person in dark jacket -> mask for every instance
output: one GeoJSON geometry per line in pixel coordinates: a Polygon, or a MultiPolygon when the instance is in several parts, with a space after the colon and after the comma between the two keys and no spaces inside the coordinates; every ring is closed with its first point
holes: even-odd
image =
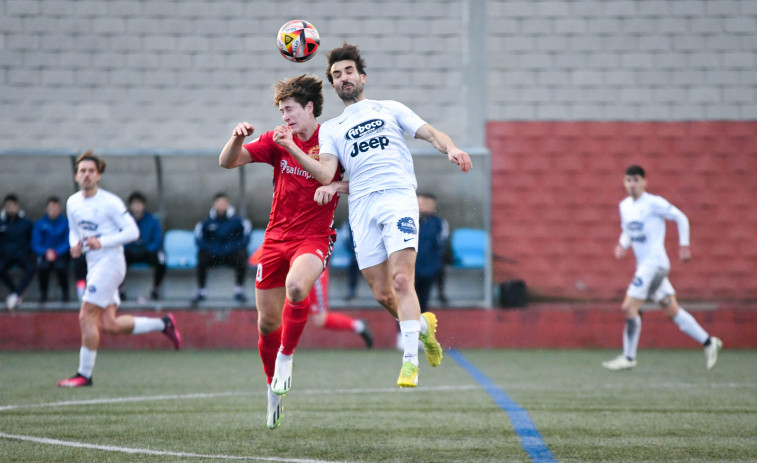
{"type": "Polygon", "coordinates": [[[417,194],[419,206],[419,240],[415,271],[416,275],[415,286],[422,313],[427,310],[430,293],[432,288],[438,281],[444,270],[444,260],[449,234],[449,227],[447,221],[436,214],[437,202],[435,196],[429,193],[421,193],[417,194]]]}
{"type": "MultiPolygon", "coordinates": [[[[141,192],[135,191],[128,198],[129,211],[134,218],[140,231],[140,236],[138,240],[126,244],[124,248],[127,268],[136,263],[146,263],[154,268],[153,279],[153,284],[150,294],[151,300],[158,300],[160,286],[166,273],[166,259],[162,247],[163,236],[161,224],[157,217],[146,210],[146,198],[141,192]]],[[[125,294],[122,293],[121,298],[125,299],[125,294]]]]}
{"type": "Polygon", "coordinates": [[[45,303],[48,298],[48,293],[50,273],[55,272],[61,291],[61,299],[66,303],[69,299],[69,288],[68,271],[70,258],[69,231],[67,218],[61,214],[61,208],[60,199],[55,196],[51,196],[46,200],[45,215],[34,223],[32,231],[31,246],[37,257],[37,266],[40,295],[40,302],[45,303]]]}
{"type": "Polygon", "coordinates": [[[219,193],[214,197],[213,205],[207,218],[195,226],[195,237],[198,248],[198,256],[197,273],[198,291],[192,302],[196,304],[206,299],[206,284],[208,268],[221,265],[225,265],[233,267],[235,271],[235,290],[234,299],[239,302],[245,302],[246,298],[243,288],[247,259],[247,247],[251,231],[251,223],[235,214],[235,210],[229,203],[228,197],[223,193],[219,193]]]}
{"type": "Polygon", "coordinates": [[[8,194],[4,200],[4,207],[0,214],[0,278],[10,292],[6,299],[7,309],[11,311],[22,302],[22,294],[30,282],[35,272],[35,259],[31,247],[31,236],[33,225],[22,210],[20,210],[18,197],[14,194],[8,194]],[[9,274],[9,270],[15,266],[21,267],[23,273],[19,282],[15,284],[9,274]]]}

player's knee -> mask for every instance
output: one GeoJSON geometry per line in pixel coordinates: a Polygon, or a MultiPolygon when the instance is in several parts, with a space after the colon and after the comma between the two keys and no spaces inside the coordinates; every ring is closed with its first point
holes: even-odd
{"type": "Polygon", "coordinates": [[[286,292],[287,298],[291,301],[296,303],[304,300],[308,296],[310,289],[305,287],[302,282],[296,281],[286,281],[286,292]]]}
{"type": "Polygon", "coordinates": [[[394,276],[393,283],[394,289],[397,294],[405,294],[409,293],[413,286],[411,283],[411,279],[408,274],[399,272],[394,276]]]}
{"type": "Polygon", "coordinates": [[[397,304],[397,300],[395,294],[391,291],[375,291],[373,292],[375,300],[384,307],[388,309],[396,309],[397,304]]]}
{"type": "Polygon", "coordinates": [[[108,334],[112,335],[119,334],[119,328],[115,321],[109,318],[101,320],[101,327],[102,331],[108,334]]]}

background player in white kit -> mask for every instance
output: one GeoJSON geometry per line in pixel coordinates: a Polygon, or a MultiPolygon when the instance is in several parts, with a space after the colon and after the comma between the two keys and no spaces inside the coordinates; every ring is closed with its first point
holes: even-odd
{"type": "Polygon", "coordinates": [[[625,170],[624,185],[629,196],[619,203],[622,233],[615,249],[615,256],[619,259],[625,256],[628,247],[632,246],[637,262],[637,268],[623,303],[626,321],[623,333],[623,354],[612,360],[602,363],[603,367],[610,370],[624,370],[633,368],[636,364],[636,353],[641,330],[639,311],[643,303],[649,299],[659,303],[665,315],[669,318],[685,333],[704,346],[707,370],[715,366],[722,343],[720,339],[710,336],[689,313],[678,305],[673,287],[667,277],[670,269],[670,262],[664,246],[666,219],[677,222],[680,248],[679,256],[682,263],[691,259],[689,244],[689,220],[681,211],[663,198],[645,192],[646,185],[645,172],[641,166],[633,165],[625,170]]]}
{"type": "Polygon", "coordinates": [[[67,203],[71,257],[76,258],[85,253],[88,267],[87,284],[80,309],[79,320],[82,337],[79,367],[75,376],[58,382],[58,387],[76,387],[92,385],[92,374],[100,338],[100,328],[111,334],[140,334],[153,331],[161,331],[170,339],[176,349],[180,348],[182,341],[173,316],[169,314],[162,318],[135,317],[130,315],[115,316],[120,301],[118,288],[125,276],[126,268],[123,245],[139,238],[139,229],[120,197],[97,187],[106,163],[88,151],[77,159],[75,169],[75,179],[81,190],[69,197],[67,203]]]}
{"type": "MultiPolygon", "coordinates": [[[[377,301],[392,314],[398,313],[404,348],[403,364],[397,383],[399,387],[416,387],[418,375],[418,339],[423,340],[429,362],[434,367],[442,361],[442,350],[435,338],[436,318],[433,313],[427,312],[421,316],[418,299],[414,288],[414,274],[418,237],[418,206],[415,191],[417,185],[411,155],[404,141],[403,133],[428,141],[465,172],[473,168],[469,155],[458,148],[448,136],[432,127],[401,103],[389,100],[382,101],[366,100],[363,91],[366,78],[365,66],[356,46],[345,43],[328,54],[327,77],[346,107],[342,115],[323,124],[319,133],[320,161],[298,155],[299,164],[325,186],[330,183],[340,163],[349,175],[349,219],[353,232],[358,263],[377,301]]],[[[277,129],[274,139],[288,149],[291,132],[283,125],[277,129]]],[[[331,188],[331,194],[336,193],[336,188],[331,188]]]]}

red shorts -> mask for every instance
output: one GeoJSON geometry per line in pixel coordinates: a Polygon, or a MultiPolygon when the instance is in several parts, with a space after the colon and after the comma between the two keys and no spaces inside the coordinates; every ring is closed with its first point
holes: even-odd
{"type": "Polygon", "coordinates": [[[257,270],[255,287],[259,289],[270,289],[285,286],[286,277],[293,261],[298,257],[305,254],[311,254],[317,256],[323,263],[325,269],[333,249],[334,235],[330,236],[297,240],[277,241],[265,239],[261,246],[257,270]]]}

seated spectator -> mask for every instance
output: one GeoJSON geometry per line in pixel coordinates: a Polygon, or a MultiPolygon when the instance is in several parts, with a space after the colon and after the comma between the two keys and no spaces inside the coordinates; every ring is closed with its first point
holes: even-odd
{"type": "MultiPolygon", "coordinates": [[[[439,216],[436,211],[437,207],[437,201],[435,196],[429,193],[417,193],[419,208],[419,224],[418,229],[419,237],[415,271],[416,269],[415,286],[422,313],[427,311],[429,298],[432,287],[439,284],[439,280],[443,279],[444,259],[449,237],[449,227],[447,221],[439,216]]],[[[440,299],[445,297],[440,285],[440,299]]]]}
{"type": "Polygon", "coordinates": [[[340,241],[347,250],[350,257],[350,263],[348,269],[348,277],[347,294],[345,298],[348,302],[354,300],[357,294],[357,288],[358,280],[361,274],[358,266],[353,239],[352,231],[348,220],[340,227],[339,232],[344,238],[340,241]]]}
{"type": "Polygon", "coordinates": [[[35,272],[35,258],[31,248],[31,236],[33,225],[22,210],[20,210],[18,197],[14,194],[8,194],[4,200],[4,207],[0,214],[0,278],[10,292],[6,299],[7,309],[11,311],[22,302],[22,294],[30,282],[35,272]],[[9,271],[16,266],[20,267],[23,273],[18,284],[15,284],[10,276],[9,271]]]}
{"type": "MultiPolygon", "coordinates": [[[[146,210],[146,197],[139,191],[132,193],[128,199],[128,207],[138,226],[141,235],[137,240],[125,245],[124,249],[127,268],[136,263],[146,263],[154,268],[153,279],[153,284],[150,294],[151,300],[158,300],[160,287],[166,271],[166,259],[162,247],[163,234],[160,222],[155,216],[146,210]]],[[[126,295],[122,293],[122,300],[126,295]]]]}
{"type": "Polygon", "coordinates": [[[198,257],[197,272],[198,292],[191,302],[195,304],[207,299],[206,289],[207,271],[209,267],[224,265],[233,267],[235,271],[235,284],[234,299],[239,302],[246,302],[243,286],[247,261],[247,252],[246,248],[250,237],[251,227],[250,222],[236,215],[233,207],[229,203],[228,197],[223,193],[219,193],[214,197],[213,205],[207,218],[195,226],[195,236],[198,247],[198,257]]]}
{"type": "Polygon", "coordinates": [[[65,302],[69,301],[69,285],[68,276],[70,256],[68,219],[61,212],[60,199],[54,195],[47,199],[45,209],[45,215],[34,223],[32,231],[31,246],[37,257],[37,265],[40,295],[40,302],[45,303],[48,299],[49,278],[51,272],[55,272],[61,291],[61,299],[65,302]]]}

